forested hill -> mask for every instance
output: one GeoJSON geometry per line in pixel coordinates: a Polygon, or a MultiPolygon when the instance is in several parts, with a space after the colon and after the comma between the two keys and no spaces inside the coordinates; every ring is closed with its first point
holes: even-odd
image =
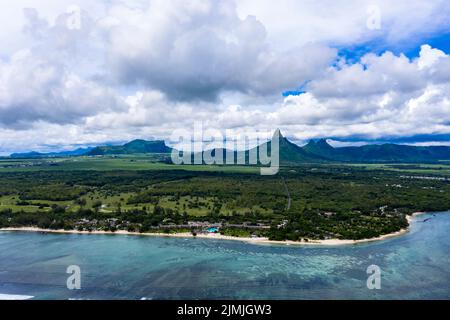
{"type": "Polygon", "coordinates": [[[59,157],[69,157],[85,155],[93,149],[94,148],[79,148],[77,149],[68,151],[64,151],[47,153],[33,152],[35,151],[24,153],[14,153],[9,156],[12,158],[22,158],[20,159],[29,158],[38,158],[59,157]]]}
{"type": "Polygon", "coordinates": [[[307,153],[331,160],[343,162],[358,162],[365,163],[369,162],[414,163],[427,163],[443,161],[445,160],[450,161],[450,147],[444,146],[436,146],[418,147],[414,146],[390,144],[372,145],[367,145],[356,147],[346,147],[334,148],[327,143],[325,139],[317,141],[311,141],[303,148],[307,153]]]}
{"type": "MultiPolygon", "coordinates": [[[[301,147],[293,143],[286,138],[279,132],[279,141],[280,165],[287,166],[305,163],[322,163],[337,162],[360,163],[436,163],[440,161],[450,161],[450,147],[444,146],[434,146],[420,147],[404,145],[388,144],[377,144],[354,147],[343,147],[335,148],[328,143],[325,138],[317,141],[312,140],[306,145],[301,147]]],[[[270,153],[271,147],[271,141],[270,141],[252,150],[258,152],[263,145],[270,153]]],[[[225,150],[217,149],[216,151],[207,151],[213,155],[218,152],[231,152],[225,150]]],[[[248,161],[250,151],[245,151],[245,157],[248,161]]]]}
{"type": "MultiPolygon", "coordinates": [[[[280,163],[286,166],[305,163],[347,162],[356,163],[435,163],[441,161],[450,161],[450,147],[444,146],[414,146],[391,144],[376,144],[353,147],[344,147],[334,148],[324,139],[315,141],[311,141],[303,147],[293,143],[286,138],[278,130],[280,145],[280,163]]],[[[164,141],[160,140],[153,141],[139,140],[134,140],[123,145],[101,146],[93,148],[81,149],[56,153],[49,153],[45,154],[41,153],[33,152],[18,154],[12,154],[11,158],[33,158],[67,156],[93,156],[162,153],[172,153],[172,148],[168,147],[164,141]]],[[[206,151],[210,154],[215,155],[216,153],[233,152],[225,150],[218,149],[206,151]]],[[[248,160],[250,151],[235,152],[236,155],[244,153],[248,160]]],[[[271,151],[271,141],[264,144],[267,149],[271,151]]],[[[256,152],[262,146],[256,147],[256,152]]]]}
{"type": "Polygon", "coordinates": [[[166,145],[164,141],[158,141],[134,140],[130,142],[120,146],[103,146],[97,147],[87,153],[89,155],[96,156],[96,155],[133,154],[158,153],[169,153],[173,150],[166,145]]]}

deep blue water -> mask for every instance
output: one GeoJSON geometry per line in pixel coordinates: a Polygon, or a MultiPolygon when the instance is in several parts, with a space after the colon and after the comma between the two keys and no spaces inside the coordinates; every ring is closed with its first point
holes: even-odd
{"type": "Polygon", "coordinates": [[[111,235],[65,235],[30,233],[0,232],[0,294],[32,295],[37,299],[270,299],[450,299],[450,212],[419,216],[415,219],[410,234],[380,242],[349,246],[335,247],[260,246],[232,241],[226,241],[111,235]],[[78,265],[81,269],[81,290],[71,291],[66,288],[66,270],[69,265],[78,265]],[[369,290],[366,285],[367,277],[366,268],[374,263],[382,269],[380,290],[369,290]]]}

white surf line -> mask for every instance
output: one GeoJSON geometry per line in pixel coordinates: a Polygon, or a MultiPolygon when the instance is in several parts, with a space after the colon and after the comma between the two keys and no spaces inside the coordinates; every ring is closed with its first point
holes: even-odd
{"type": "Polygon", "coordinates": [[[34,296],[20,295],[2,294],[0,292],[0,300],[28,300],[34,298],[34,296]]]}

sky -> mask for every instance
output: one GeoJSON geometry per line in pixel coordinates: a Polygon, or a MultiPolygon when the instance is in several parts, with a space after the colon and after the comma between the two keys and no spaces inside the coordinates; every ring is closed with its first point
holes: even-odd
{"type": "Polygon", "coordinates": [[[195,121],[201,121],[204,127],[222,130],[246,131],[256,129],[280,128],[285,136],[300,144],[312,139],[328,138],[337,145],[389,142],[423,145],[450,145],[450,2],[445,0],[372,0],[368,1],[258,0],[97,0],[3,0],[0,6],[0,155],[33,150],[42,152],[129,141],[136,138],[168,140],[176,129],[191,129],[195,121]]]}

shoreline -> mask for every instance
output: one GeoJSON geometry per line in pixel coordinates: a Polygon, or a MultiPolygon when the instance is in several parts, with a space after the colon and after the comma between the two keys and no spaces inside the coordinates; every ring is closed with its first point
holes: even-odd
{"type": "Polygon", "coordinates": [[[407,215],[408,227],[399,231],[374,238],[357,240],[349,240],[333,239],[323,240],[295,241],[285,240],[287,241],[278,241],[270,240],[267,238],[244,238],[229,236],[218,234],[199,234],[194,236],[190,233],[176,233],[172,234],[160,233],[148,233],[130,232],[123,230],[119,230],[115,232],[109,231],[94,231],[62,230],[43,229],[35,227],[5,228],[0,228],[0,232],[27,232],[44,233],[59,234],[104,235],[119,235],[142,236],[164,237],[171,238],[193,238],[218,240],[237,241],[245,242],[250,244],[263,245],[309,246],[332,246],[353,245],[381,241],[391,238],[403,235],[409,232],[411,224],[414,218],[420,215],[427,214],[427,212],[416,212],[411,215],[407,215]]]}

